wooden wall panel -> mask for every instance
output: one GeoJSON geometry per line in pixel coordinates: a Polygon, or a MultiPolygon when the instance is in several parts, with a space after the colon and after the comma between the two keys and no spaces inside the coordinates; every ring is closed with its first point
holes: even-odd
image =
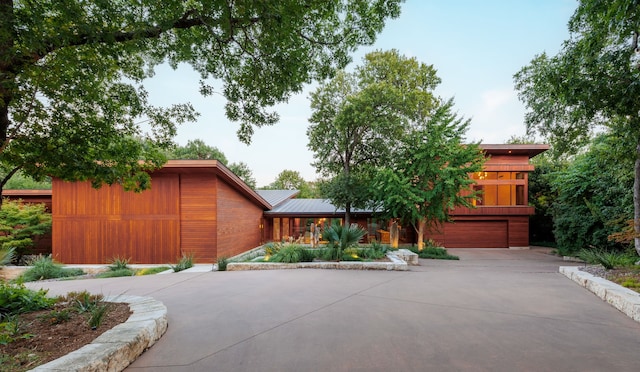
{"type": "Polygon", "coordinates": [[[529,217],[509,217],[509,247],[529,247],[529,217]]]}
{"type": "Polygon", "coordinates": [[[230,257],[259,246],[261,241],[260,232],[260,226],[263,213],[262,209],[251,202],[232,188],[226,183],[219,179],[217,189],[218,199],[217,212],[218,218],[217,241],[217,251],[218,257],[230,257]]]}
{"type": "Polygon", "coordinates": [[[180,214],[181,224],[181,252],[194,255],[195,261],[201,263],[210,263],[215,262],[217,241],[216,231],[217,227],[216,204],[216,187],[218,181],[213,173],[204,174],[181,174],[180,179],[180,196],[181,210],[180,214]]]}
{"type": "Polygon", "coordinates": [[[53,179],[53,227],[52,252],[55,259],[63,263],[104,264],[116,257],[129,258],[131,263],[163,263],[174,262],[179,253],[180,240],[179,231],[179,179],[177,175],[158,175],[153,178],[151,189],[140,193],[126,192],[119,186],[104,186],[97,190],[92,188],[89,182],[79,182],[71,183],[53,179]]]}
{"type": "Polygon", "coordinates": [[[447,248],[508,248],[508,221],[502,220],[497,221],[458,221],[454,223],[447,223],[444,227],[444,246],[447,248]]]}

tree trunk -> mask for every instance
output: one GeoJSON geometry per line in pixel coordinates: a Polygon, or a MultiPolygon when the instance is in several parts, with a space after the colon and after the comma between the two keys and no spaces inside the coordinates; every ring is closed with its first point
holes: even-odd
{"type": "Polygon", "coordinates": [[[633,192],[634,214],[634,229],[635,235],[634,240],[634,244],[636,252],[640,255],[640,141],[636,148],[636,156],[634,168],[634,181],[633,192]]]}
{"type": "Polygon", "coordinates": [[[425,219],[421,219],[419,222],[418,233],[418,238],[417,236],[418,244],[418,251],[422,251],[424,247],[423,245],[425,229],[426,222],[425,219]]]}
{"type": "Polygon", "coordinates": [[[350,226],[351,205],[351,203],[346,203],[345,208],[344,222],[344,226],[346,227],[350,226]]]}

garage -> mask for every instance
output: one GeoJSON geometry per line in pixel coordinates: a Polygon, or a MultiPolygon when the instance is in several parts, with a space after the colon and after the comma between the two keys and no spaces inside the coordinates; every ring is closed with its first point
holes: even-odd
{"type": "Polygon", "coordinates": [[[447,248],[508,248],[508,221],[503,220],[501,221],[458,221],[454,223],[447,223],[444,227],[444,246],[447,248]]]}

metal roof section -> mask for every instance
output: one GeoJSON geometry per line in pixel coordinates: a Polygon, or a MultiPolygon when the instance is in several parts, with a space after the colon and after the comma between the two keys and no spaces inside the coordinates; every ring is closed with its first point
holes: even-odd
{"type": "Polygon", "coordinates": [[[301,192],[298,190],[255,190],[255,192],[268,202],[271,206],[275,207],[289,199],[290,199],[298,195],[301,192]]]}
{"type": "MultiPolygon", "coordinates": [[[[320,216],[343,215],[345,212],[343,208],[337,208],[326,199],[289,199],[273,208],[272,210],[263,212],[265,215],[274,216],[278,215],[313,216],[320,216]]],[[[369,209],[366,210],[353,208],[351,212],[352,214],[365,213],[373,213],[373,210],[369,209]]]]}

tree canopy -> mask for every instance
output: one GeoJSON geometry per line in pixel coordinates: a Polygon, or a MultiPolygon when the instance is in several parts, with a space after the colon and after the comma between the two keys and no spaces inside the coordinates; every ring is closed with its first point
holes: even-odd
{"type": "Polygon", "coordinates": [[[334,205],[345,209],[345,224],[349,224],[351,207],[365,207],[371,200],[369,185],[375,170],[389,161],[400,137],[415,123],[426,118],[440,102],[433,94],[433,90],[440,81],[433,66],[420,63],[416,59],[401,56],[397,50],[371,52],[364,57],[364,64],[351,73],[341,71],[330,81],[320,86],[311,96],[312,114],[308,131],[309,147],[314,153],[314,166],[321,175],[330,179],[324,184],[322,193],[328,197],[334,205]]]}
{"type": "Polygon", "coordinates": [[[640,8],[635,1],[625,0],[604,1],[596,0],[581,0],[577,9],[569,21],[570,39],[564,42],[562,49],[556,56],[539,55],[515,75],[516,88],[520,91],[520,99],[530,108],[525,118],[528,131],[538,132],[549,139],[557,152],[575,151],[589,142],[593,131],[604,128],[619,140],[610,150],[622,159],[635,160],[633,192],[634,215],[636,235],[635,249],[640,255],[640,135],[640,102],[637,98],[640,94],[640,8]]]}
{"type": "Polygon", "coordinates": [[[96,1],[0,0],[0,165],[10,170],[8,177],[19,168],[37,180],[49,175],[68,180],[92,179],[94,185],[120,183],[128,189],[148,188],[148,171],[158,168],[166,160],[159,148],[168,148],[178,124],[194,120],[197,114],[187,102],[163,108],[151,106],[143,81],[153,75],[154,67],[162,63],[189,65],[201,75],[200,92],[205,95],[220,93],[227,99],[225,111],[228,118],[239,123],[238,136],[249,143],[254,126],[271,125],[279,118],[267,108],[284,101],[312,80],[326,78],[349,62],[349,54],[359,45],[372,43],[387,18],[399,16],[400,0],[257,1],[181,0],[96,1]]]}
{"type": "Polygon", "coordinates": [[[236,162],[228,164],[227,158],[222,151],[215,147],[207,145],[202,139],[196,139],[194,140],[189,140],[185,146],[178,146],[167,152],[167,157],[170,159],[182,159],[205,160],[217,160],[226,166],[247,185],[253,189],[256,189],[256,182],[252,171],[246,163],[242,162],[236,162]]]}
{"type": "Polygon", "coordinates": [[[385,167],[378,172],[374,183],[375,199],[380,202],[380,209],[387,217],[400,219],[401,223],[410,223],[418,234],[418,249],[422,250],[423,236],[426,231],[436,229],[443,223],[450,220],[450,211],[459,206],[472,207],[472,200],[476,196],[471,187],[474,181],[469,177],[469,173],[481,171],[485,158],[478,144],[464,144],[464,136],[471,122],[460,118],[453,112],[453,101],[449,100],[442,105],[426,120],[418,123],[400,138],[399,146],[385,167]]]}
{"type": "Polygon", "coordinates": [[[286,169],[279,173],[275,180],[264,189],[281,190],[299,190],[298,198],[315,198],[319,197],[318,193],[314,184],[308,182],[302,177],[298,171],[288,170],[286,169]]]}

